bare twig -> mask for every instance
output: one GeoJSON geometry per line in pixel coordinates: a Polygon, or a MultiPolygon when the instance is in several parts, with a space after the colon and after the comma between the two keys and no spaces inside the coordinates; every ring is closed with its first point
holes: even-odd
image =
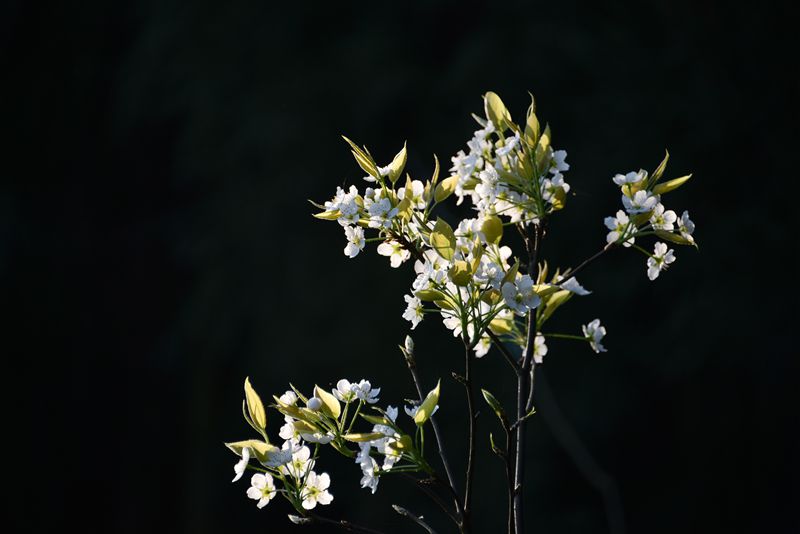
{"type": "MultiPolygon", "coordinates": [[[[345,520],[336,520],[324,517],[316,514],[310,513],[307,517],[301,519],[310,519],[309,523],[316,523],[334,526],[350,532],[358,532],[368,534],[385,534],[381,531],[377,530],[355,524],[345,520]]],[[[306,522],[298,524],[306,524],[306,522]]]]}
{"type": "Polygon", "coordinates": [[[425,522],[421,516],[417,516],[406,509],[400,506],[396,505],[392,505],[392,508],[399,514],[403,516],[408,518],[416,523],[420,526],[430,534],[436,534],[436,532],[425,522]]]}
{"type": "Polygon", "coordinates": [[[501,354],[510,366],[514,369],[515,373],[519,373],[521,369],[519,365],[512,356],[502,343],[499,337],[487,328],[486,332],[492,341],[494,346],[499,350],[501,354]]]}
{"type": "Polygon", "coordinates": [[[475,422],[476,416],[474,406],[474,394],[472,385],[471,366],[471,352],[468,339],[465,337],[463,338],[465,349],[465,374],[463,382],[466,389],[467,397],[469,425],[468,426],[468,457],[466,475],[463,509],[463,521],[462,532],[468,532],[471,528],[471,520],[470,516],[471,508],[472,486],[474,474],[475,446],[476,435],[475,434],[475,422]]]}
{"type": "Polygon", "coordinates": [[[440,483],[437,479],[433,478],[429,479],[419,479],[409,474],[405,473],[401,475],[406,479],[414,483],[417,488],[424,493],[439,506],[442,510],[459,528],[461,524],[460,518],[449,509],[439,495],[428,486],[428,482],[440,483]]]}

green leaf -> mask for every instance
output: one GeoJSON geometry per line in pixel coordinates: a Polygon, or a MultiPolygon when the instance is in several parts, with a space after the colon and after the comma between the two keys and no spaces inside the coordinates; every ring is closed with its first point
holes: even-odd
{"type": "Polygon", "coordinates": [[[660,195],[670,192],[676,189],[688,181],[692,176],[692,174],[667,181],[657,185],[653,189],[653,193],[660,195]]]}
{"type": "Polygon", "coordinates": [[[370,433],[352,433],[346,434],[342,436],[345,440],[353,442],[367,442],[383,438],[386,436],[379,432],[372,432],[370,433]]]}
{"type": "Polygon", "coordinates": [[[531,103],[527,111],[526,126],[523,138],[530,148],[535,148],[538,142],[540,135],[540,124],[535,113],[535,103],[533,95],[529,93],[531,97],[531,103]]]}
{"type": "Polygon", "coordinates": [[[331,211],[326,211],[312,215],[316,218],[324,220],[329,220],[333,221],[338,219],[340,215],[340,210],[335,210],[331,211]]]}
{"type": "Polygon", "coordinates": [[[392,184],[396,182],[402,173],[407,161],[407,145],[404,141],[404,145],[400,152],[394,157],[393,161],[389,164],[388,177],[392,184]]]}
{"type": "Polygon", "coordinates": [[[542,312],[541,321],[542,324],[549,319],[556,310],[570,299],[572,295],[572,292],[565,290],[559,290],[552,294],[547,300],[545,304],[544,311],[542,312]]]}
{"type": "Polygon", "coordinates": [[[439,178],[440,168],[440,164],[437,156],[434,153],[435,166],[433,174],[431,180],[430,179],[431,184],[435,186],[437,183],[439,178]]]}
{"type": "Polygon", "coordinates": [[[266,413],[261,399],[251,385],[248,377],[247,377],[244,384],[245,396],[249,415],[252,422],[260,429],[264,430],[266,426],[266,413]]]}
{"type": "Polygon", "coordinates": [[[398,439],[388,444],[389,447],[396,451],[401,452],[405,452],[413,450],[413,443],[409,435],[403,435],[398,439]]]}
{"type": "Polygon", "coordinates": [[[448,261],[452,260],[454,256],[456,248],[456,238],[452,229],[443,219],[439,218],[435,224],[434,228],[430,235],[430,239],[431,245],[438,254],[444,259],[448,261]]]}
{"type": "Polygon", "coordinates": [[[439,380],[436,387],[430,391],[419,407],[414,417],[414,421],[418,426],[422,426],[430,418],[433,411],[438,404],[440,395],[440,380],[439,380]]]}
{"type": "Polygon", "coordinates": [[[470,265],[465,261],[459,260],[454,262],[451,268],[449,269],[448,274],[452,282],[458,286],[465,287],[469,284],[472,279],[472,271],[470,265]]]}
{"type": "Polygon", "coordinates": [[[487,390],[481,389],[484,398],[487,403],[494,412],[505,429],[508,425],[508,420],[507,415],[505,411],[499,401],[487,390]]]}
{"type": "Polygon", "coordinates": [[[419,290],[414,293],[416,297],[423,301],[433,301],[442,300],[446,299],[446,295],[440,291],[433,289],[426,289],[424,290],[419,290]]]}
{"type": "Polygon", "coordinates": [[[511,123],[511,117],[506,107],[500,98],[496,93],[489,91],[484,96],[484,100],[485,112],[487,119],[491,120],[498,132],[504,131],[511,123]]]}
{"type": "Polygon", "coordinates": [[[436,187],[434,191],[434,198],[435,202],[439,203],[443,201],[453,194],[456,188],[458,176],[450,176],[439,183],[436,187]]]}
{"type": "Polygon", "coordinates": [[[678,233],[671,232],[663,230],[656,230],[655,233],[658,237],[676,244],[683,245],[688,245],[693,246],[696,244],[694,242],[687,239],[682,235],[678,233]]]}
{"type": "Polygon", "coordinates": [[[380,416],[376,416],[364,414],[360,414],[361,417],[367,421],[375,425],[392,425],[391,421],[384,417],[380,416]]]}
{"type": "Polygon", "coordinates": [[[491,215],[484,218],[481,228],[481,230],[486,238],[487,243],[499,244],[503,234],[503,224],[501,219],[495,215],[491,215]]]}
{"type": "Polygon", "coordinates": [[[551,142],[551,133],[549,125],[546,125],[544,132],[541,135],[535,150],[535,160],[537,165],[543,173],[548,169],[542,169],[543,164],[547,161],[545,161],[549,156],[549,149],[551,142]]]}
{"type": "Polygon", "coordinates": [[[322,401],[322,411],[330,415],[337,420],[341,412],[341,407],[339,402],[334,395],[316,385],[315,384],[314,395],[322,401]]]}
{"type": "Polygon", "coordinates": [[[279,448],[259,440],[252,439],[237,442],[225,443],[225,446],[241,457],[243,448],[249,448],[253,453],[257,460],[263,463],[268,461],[270,455],[280,450],[279,448]]]}
{"type": "Polygon", "coordinates": [[[669,154],[668,150],[665,150],[665,156],[661,162],[655,170],[651,176],[650,179],[652,183],[657,183],[663,175],[666,169],[669,158],[669,154]]]}
{"type": "Polygon", "coordinates": [[[345,141],[349,144],[352,150],[351,151],[359,166],[372,177],[381,182],[381,178],[377,166],[371,156],[366,152],[357,146],[355,143],[345,136],[342,136],[345,141]]]}

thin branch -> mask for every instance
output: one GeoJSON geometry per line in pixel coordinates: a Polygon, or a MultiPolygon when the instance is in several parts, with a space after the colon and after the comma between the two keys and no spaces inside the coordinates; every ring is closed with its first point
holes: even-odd
{"type": "MultiPolygon", "coordinates": [[[[426,484],[427,481],[423,479],[419,479],[409,474],[404,474],[401,475],[406,479],[414,483],[417,488],[424,493],[439,506],[442,510],[457,526],[461,526],[461,521],[459,519],[445,504],[439,495],[429,488],[426,484]]],[[[436,483],[437,479],[428,479],[436,483]]]]}
{"type": "Polygon", "coordinates": [[[436,532],[425,522],[421,516],[417,516],[406,509],[397,505],[392,505],[392,508],[399,514],[408,518],[416,523],[420,526],[430,534],[436,534],[436,532]]]}
{"type": "Polygon", "coordinates": [[[519,365],[512,356],[502,343],[499,337],[495,334],[487,327],[486,332],[492,341],[494,346],[498,349],[504,358],[509,364],[515,372],[515,373],[519,373],[521,369],[519,365]]]}
{"type": "MultiPolygon", "coordinates": [[[[345,520],[336,520],[324,517],[317,514],[309,513],[307,519],[312,520],[308,523],[316,523],[334,526],[350,532],[358,532],[368,534],[385,534],[381,531],[377,530],[355,524],[345,520]]],[[[302,524],[309,524],[304,522],[302,524]]]]}
{"type": "Polygon", "coordinates": [[[469,423],[468,428],[468,456],[464,497],[463,512],[463,523],[462,532],[469,532],[472,523],[469,516],[471,509],[472,486],[474,475],[474,466],[476,442],[475,427],[475,423],[474,394],[472,385],[471,366],[471,353],[468,340],[464,336],[465,354],[465,374],[463,382],[466,389],[467,397],[469,423]]]}
{"type": "MultiPolygon", "coordinates": [[[[453,496],[457,513],[461,515],[462,511],[460,502],[460,498],[455,488],[455,480],[445,451],[442,436],[438,424],[434,416],[431,416],[429,420],[431,424],[437,444],[438,452],[448,480],[446,484],[437,477],[435,477],[449,489],[453,496]]],[[[416,362],[413,354],[405,354],[406,362],[421,402],[424,400],[425,396],[416,367],[416,362]]]]}
{"type": "Polygon", "coordinates": [[[593,255],[585,260],[579,265],[575,269],[568,271],[564,274],[564,279],[573,276],[605,253],[610,250],[615,246],[614,242],[609,243],[598,252],[593,255]]]}

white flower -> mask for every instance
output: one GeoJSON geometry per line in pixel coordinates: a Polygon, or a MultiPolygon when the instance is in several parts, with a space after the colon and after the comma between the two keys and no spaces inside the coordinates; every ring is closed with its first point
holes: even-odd
{"type": "MultiPolygon", "coordinates": [[[[607,243],[615,243],[629,233],[629,226],[630,220],[627,214],[622,210],[618,210],[615,217],[606,217],[604,223],[610,231],[607,236],[607,243]]],[[[634,243],[635,239],[634,237],[630,237],[622,244],[626,247],[630,247],[634,243]]]]}
{"type": "Polygon", "coordinates": [[[312,411],[318,411],[322,406],[322,400],[317,397],[310,397],[306,403],[308,409],[312,411]]]}
{"type": "Polygon", "coordinates": [[[520,141],[519,133],[515,132],[514,136],[510,138],[505,139],[504,145],[501,147],[496,149],[495,153],[499,156],[506,156],[514,150],[518,145],[520,141]]]}
{"type": "Polygon", "coordinates": [[[569,170],[570,166],[565,160],[567,156],[567,152],[563,150],[552,151],[551,165],[550,172],[554,174],[558,174],[561,172],[565,172],[569,170]]]}
{"type": "Polygon", "coordinates": [[[692,235],[695,229],[695,225],[689,217],[688,211],[684,211],[678,224],[678,229],[683,237],[692,243],[694,243],[694,239],[692,235]]]}
{"type": "Polygon", "coordinates": [[[578,282],[575,277],[571,277],[566,281],[560,284],[561,288],[569,291],[580,296],[584,296],[589,294],[592,292],[587,290],[582,286],[578,282]]]}
{"type": "Polygon", "coordinates": [[[533,281],[529,275],[525,275],[518,279],[515,283],[507,282],[502,286],[501,292],[507,305],[519,315],[524,315],[530,309],[535,309],[540,303],[540,299],[533,289],[533,281]]]}
{"type": "Polygon", "coordinates": [[[240,461],[236,463],[234,467],[235,475],[232,482],[238,481],[243,475],[246,469],[249,462],[250,456],[250,451],[249,447],[244,447],[241,452],[242,453],[240,461]]]}
{"type": "Polygon", "coordinates": [[[389,256],[391,267],[397,268],[410,257],[410,252],[404,249],[402,245],[396,241],[392,240],[380,244],[377,248],[378,253],[383,256],[389,256]]]}
{"type": "Polygon", "coordinates": [[[330,485],[330,476],[326,473],[318,474],[312,471],[308,475],[301,495],[302,501],[302,507],[307,510],[315,508],[317,504],[326,505],[330,504],[334,498],[327,490],[330,485]]]}
{"type": "Polygon", "coordinates": [[[672,249],[668,249],[667,245],[661,242],[657,242],[654,247],[654,252],[653,256],[649,257],[647,261],[648,271],[647,270],[648,277],[651,281],[656,279],[659,275],[661,271],[666,269],[669,265],[675,261],[675,257],[672,249]]]}
{"type": "Polygon", "coordinates": [[[478,358],[485,356],[491,348],[491,339],[487,336],[483,336],[475,346],[474,349],[475,356],[478,358]]]}
{"type": "Polygon", "coordinates": [[[364,249],[365,243],[364,232],[363,228],[356,226],[345,226],[344,230],[348,243],[344,249],[344,254],[350,258],[356,257],[360,251],[364,249]]]}
{"type": "Polygon", "coordinates": [[[342,379],[337,382],[336,389],[332,390],[333,395],[340,401],[347,403],[351,402],[357,398],[357,394],[356,391],[357,385],[350,383],[347,379],[342,379]]]}
{"type": "Polygon", "coordinates": [[[284,442],[282,449],[270,449],[267,453],[267,458],[265,462],[261,462],[267,467],[278,468],[283,465],[289,463],[292,459],[294,452],[299,449],[299,440],[295,441],[293,440],[289,440],[284,442]]]}
{"type": "Polygon", "coordinates": [[[632,198],[625,195],[622,196],[622,202],[625,209],[629,214],[633,214],[649,212],[654,208],[658,201],[657,196],[652,196],[649,192],[642,190],[635,192],[632,198]]]}
{"type": "Polygon", "coordinates": [[[534,359],[535,363],[539,364],[543,364],[543,357],[548,353],[548,349],[545,343],[545,337],[538,332],[534,340],[534,359]]]}
{"type": "Polygon", "coordinates": [[[291,460],[280,467],[280,471],[285,474],[288,473],[298,480],[303,478],[309,470],[313,469],[314,464],[314,460],[310,458],[310,449],[306,446],[301,447],[287,450],[291,452],[291,460]]]}
{"type": "Polygon", "coordinates": [[[277,493],[274,485],[272,476],[268,474],[257,473],[252,476],[251,481],[251,486],[247,491],[247,496],[252,499],[258,501],[256,506],[260,509],[267,505],[272,498],[274,498],[277,493]]]}
{"type": "Polygon", "coordinates": [[[369,444],[365,442],[367,453],[359,456],[357,460],[362,470],[362,476],[360,483],[362,488],[370,488],[373,495],[376,492],[379,481],[378,470],[379,472],[379,465],[369,454],[369,444]]]}
{"type": "Polygon", "coordinates": [[[407,303],[407,307],[402,317],[412,323],[411,330],[415,329],[418,324],[422,321],[424,314],[421,300],[414,296],[404,295],[404,299],[407,303]]]}
{"type": "Polygon", "coordinates": [[[606,352],[606,350],[600,342],[606,334],[606,330],[605,327],[601,326],[599,319],[595,319],[587,325],[583,325],[582,328],[584,335],[588,340],[592,349],[597,353],[606,352]]]}
{"type": "Polygon", "coordinates": [[[561,189],[566,193],[570,191],[570,185],[564,181],[563,174],[557,173],[550,179],[544,179],[541,186],[543,199],[553,204],[557,197],[556,196],[561,189]]]}
{"type": "Polygon", "coordinates": [[[305,440],[312,443],[326,444],[330,443],[334,439],[334,435],[330,433],[315,432],[313,433],[301,433],[301,437],[305,440]]]}
{"type": "Polygon", "coordinates": [[[381,388],[372,388],[372,387],[369,381],[363,379],[357,384],[353,385],[357,398],[369,404],[375,404],[378,400],[378,396],[380,392],[381,388]]]}
{"type": "Polygon", "coordinates": [[[665,207],[659,202],[654,208],[650,220],[653,229],[658,230],[672,231],[674,228],[674,224],[677,220],[677,216],[675,212],[671,210],[665,211],[665,207]]]}
{"type": "Polygon", "coordinates": [[[341,198],[338,204],[338,207],[340,214],[338,221],[341,225],[345,226],[356,223],[360,219],[359,210],[359,206],[357,202],[358,192],[357,188],[355,186],[351,186],[348,193],[344,194],[341,198]]]}
{"type": "Polygon", "coordinates": [[[404,187],[401,187],[398,191],[398,198],[402,200],[403,199],[408,198],[413,208],[420,210],[426,208],[426,203],[423,197],[424,191],[424,184],[418,180],[413,180],[411,183],[411,191],[404,187]]]}
{"type": "MultiPolygon", "coordinates": [[[[419,403],[415,405],[405,405],[404,408],[405,413],[412,419],[416,416],[421,406],[419,403]]],[[[431,417],[438,411],[439,405],[437,404],[431,413],[431,417]]]]}
{"type": "Polygon", "coordinates": [[[620,174],[615,175],[612,180],[616,185],[623,186],[627,184],[632,184],[640,182],[647,176],[646,171],[641,170],[637,172],[630,172],[624,175],[620,174]]]}
{"type": "Polygon", "coordinates": [[[295,392],[291,390],[287,390],[284,394],[279,397],[279,400],[283,403],[289,405],[293,405],[297,402],[298,398],[295,392]]]}
{"type": "Polygon", "coordinates": [[[300,433],[295,429],[294,424],[294,419],[288,416],[284,416],[285,424],[280,427],[279,432],[279,436],[286,441],[290,441],[294,443],[299,443],[300,433]]]}
{"type": "Polygon", "coordinates": [[[392,219],[398,214],[398,207],[392,207],[390,199],[384,197],[380,199],[376,199],[369,204],[368,211],[370,216],[369,227],[372,228],[391,228],[392,224],[392,219]]]}

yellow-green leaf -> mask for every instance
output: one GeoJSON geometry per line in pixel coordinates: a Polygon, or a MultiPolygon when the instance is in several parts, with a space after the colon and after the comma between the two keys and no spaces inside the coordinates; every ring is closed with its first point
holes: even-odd
{"type": "Polygon", "coordinates": [[[486,116],[494,125],[498,131],[502,131],[506,129],[511,122],[511,116],[501,99],[496,93],[489,91],[484,95],[484,103],[486,116]]]}
{"type": "Polygon", "coordinates": [[[383,433],[377,432],[370,433],[352,433],[346,434],[342,436],[345,440],[353,442],[369,442],[377,439],[381,439],[385,437],[383,433]]]}
{"type": "Polygon", "coordinates": [[[409,451],[413,449],[413,443],[409,435],[402,435],[399,439],[388,444],[388,446],[398,452],[405,452],[409,451]]]}
{"type": "Polygon", "coordinates": [[[544,309],[542,313],[541,322],[543,323],[548,320],[557,309],[571,298],[572,292],[565,290],[559,290],[552,294],[546,301],[544,309]]]}
{"type": "Polygon", "coordinates": [[[404,141],[404,145],[400,152],[394,157],[393,161],[389,164],[388,175],[389,180],[394,184],[398,179],[402,173],[407,161],[407,146],[404,141]]]}
{"type": "Polygon", "coordinates": [[[414,292],[415,296],[422,301],[434,301],[446,299],[446,295],[440,291],[433,289],[425,289],[414,292]]]}
{"type": "Polygon", "coordinates": [[[517,260],[509,269],[504,276],[502,280],[501,285],[509,282],[513,283],[515,282],[519,267],[519,261],[517,260]]]}
{"type": "Polygon", "coordinates": [[[250,383],[249,377],[247,377],[244,384],[246,403],[251,421],[259,428],[263,430],[266,426],[266,413],[262,401],[250,383]]]}
{"type": "Polygon", "coordinates": [[[366,152],[357,146],[355,143],[345,136],[342,136],[345,141],[349,144],[352,150],[351,151],[359,166],[366,172],[375,179],[380,180],[380,175],[377,166],[371,156],[366,152]]]}
{"type": "Polygon", "coordinates": [[[435,166],[434,171],[432,177],[430,181],[434,187],[437,183],[439,178],[440,168],[440,164],[437,156],[434,153],[435,166]]]}
{"type": "Polygon", "coordinates": [[[491,331],[497,335],[502,335],[507,334],[512,332],[513,328],[513,320],[506,318],[495,317],[490,323],[489,327],[491,331]]]}
{"type": "Polygon", "coordinates": [[[472,271],[470,266],[466,261],[461,260],[454,262],[448,273],[449,276],[453,283],[459,286],[463,287],[467,286],[472,279],[472,271]]]}
{"type": "Polygon", "coordinates": [[[334,395],[323,389],[315,385],[314,391],[314,395],[322,401],[322,411],[330,415],[337,420],[341,412],[341,407],[339,402],[334,395]]]}
{"type": "Polygon", "coordinates": [[[434,191],[434,200],[438,203],[443,201],[453,194],[456,188],[458,176],[450,176],[439,183],[436,187],[434,191]]]}
{"type": "Polygon", "coordinates": [[[252,440],[247,440],[229,443],[225,443],[226,447],[228,448],[236,454],[242,457],[242,451],[244,448],[248,448],[252,451],[254,456],[261,462],[265,462],[269,460],[269,455],[280,450],[278,447],[259,440],[251,439],[252,440]]]}
{"type": "Polygon", "coordinates": [[[485,217],[482,223],[481,230],[485,237],[488,243],[499,243],[503,234],[503,224],[501,219],[496,215],[491,215],[486,217],[485,217]]]}
{"type": "Polygon", "coordinates": [[[337,220],[340,215],[340,210],[334,210],[332,211],[327,211],[315,214],[313,216],[319,219],[326,220],[337,220]]]}
{"type": "Polygon", "coordinates": [[[448,261],[452,260],[454,256],[456,248],[456,238],[452,229],[442,218],[438,219],[430,236],[431,245],[438,254],[443,258],[448,261]]]}
{"type": "Polygon", "coordinates": [[[668,150],[665,150],[665,156],[661,162],[655,170],[651,176],[652,183],[657,183],[663,175],[666,169],[669,158],[669,154],[668,150]]]}
{"type": "Polygon", "coordinates": [[[430,418],[433,411],[438,404],[440,395],[440,381],[438,381],[436,387],[430,391],[422,403],[414,416],[414,420],[417,425],[421,426],[430,418]]]}
{"type": "Polygon", "coordinates": [[[541,169],[546,160],[549,156],[549,149],[551,141],[551,133],[549,125],[546,125],[544,132],[541,135],[535,150],[535,158],[537,166],[541,169]]]}
{"type": "Polygon", "coordinates": [[[682,185],[690,179],[692,176],[691,174],[683,177],[673,179],[656,185],[653,189],[653,193],[659,195],[667,193],[672,191],[676,189],[682,185]]]}
{"type": "Polygon", "coordinates": [[[535,113],[535,103],[533,95],[531,93],[531,103],[527,111],[526,126],[523,139],[532,149],[537,146],[540,134],[540,125],[537,117],[535,113]]]}
{"type": "Polygon", "coordinates": [[[492,394],[492,393],[485,389],[481,389],[484,399],[500,420],[504,427],[506,426],[508,421],[505,410],[500,403],[492,394]]]}
{"type": "Polygon", "coordinates": [[[689,245],[693,246],[695,245],[694,241],[691,241],[680,234],[663,230],[656,230],[655,233],[658,237],[671,242],[682,245],[689,245]]]}
{"type": "Polygon", "coordinates": [[[496,289],[490,288],[481,295],[481,300],[486,303],[490,305],[495,305],[501,300],[501,296],[500,292],[496,289]]]}

